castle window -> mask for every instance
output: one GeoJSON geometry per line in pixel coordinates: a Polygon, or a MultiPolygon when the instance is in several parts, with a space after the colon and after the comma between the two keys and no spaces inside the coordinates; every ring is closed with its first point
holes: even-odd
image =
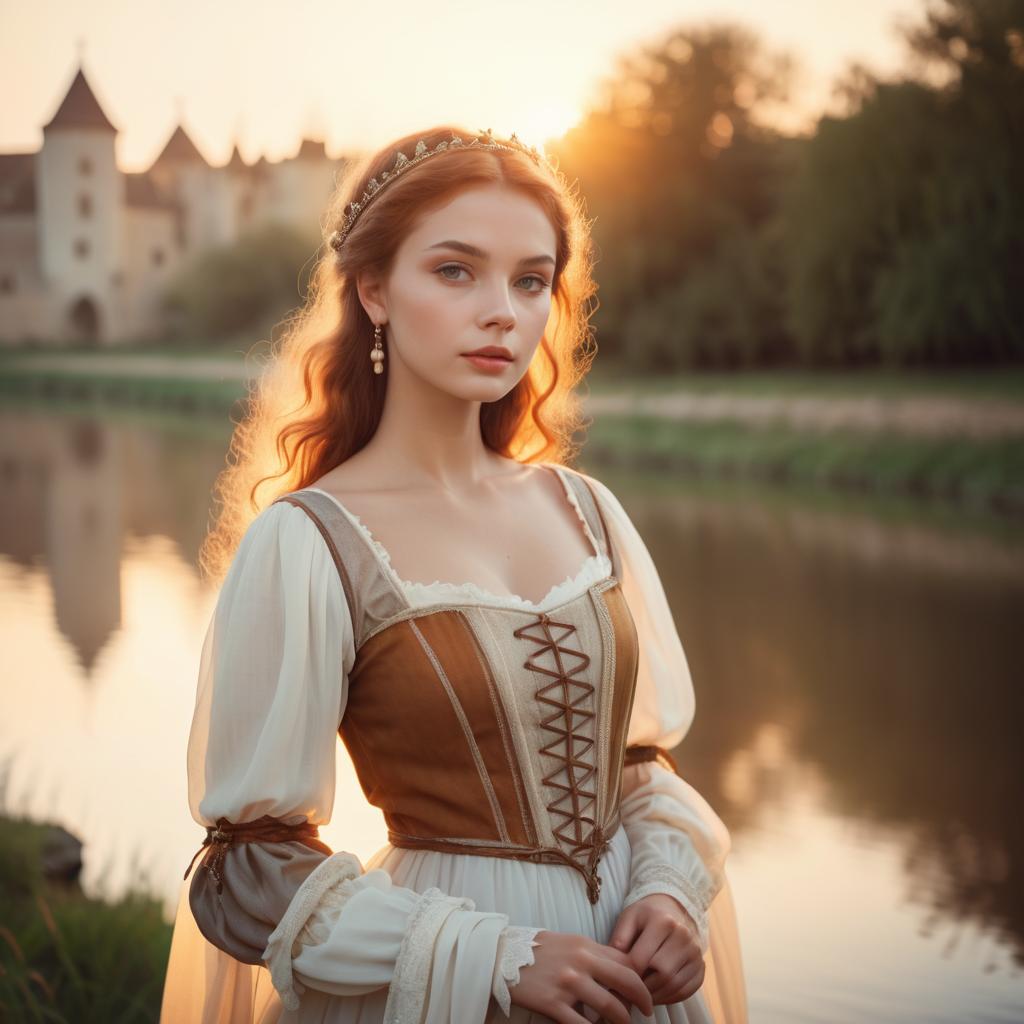
{"type": "Polygon", "coordinates": [[[78,196],[78,208],[80,216],[87,218],[91,217],[92,213],[92,198],[90,194],[83,193],[78,196]]]}
{"type": "Polygon", "coordinates": [[[3,272],[0,276],[0,294],[12,294],[16,289],[16,280],[13,273],[3,272]]]}
{"type": "Polygon", "coordinates": [[[78,166],[79,171],[82,176],[87,176],[91,175],[93,168],[93,164],[90,158],[86,156],[82,156],[79,161],[78,166]]]}
{"type": "Polygon", "coordinates": [[[76,257],[83,259],[88,256],[90,249],[88,240],[79,238],[75,240],[74,247],[74,253],[76,257]]]}
{"type": "Polygon", "coordinates": [[[164,251],[160,248],[156,248],[152,250],[152,261],[154,266],[161,266],[164,262],[164,251]]]}

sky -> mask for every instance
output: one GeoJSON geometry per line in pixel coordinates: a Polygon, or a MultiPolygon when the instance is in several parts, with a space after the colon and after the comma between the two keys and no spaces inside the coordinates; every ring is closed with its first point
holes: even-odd
{"type": "Polygon", "coordinates": [[[567,130],[594,100],[619,56],[683,26],[734,21],[754,31],[770,51],[792,54],[799,68],[788,105],[773,117],[784,130],[805,131],[829,104],[831,83],[854,60],[884,75],[900,70],[906,54],[896,25],[923,20],[926,0],[546,0],[385,0],[379,4],[344,0],[239,0],[155,2],[151,0],[0,0],[0,152],[31,152],[41,147],[43,125],[54,115],[80,63],[102,106],[120,133],[116,145],[117,164],[126,172],[146,170],[180,121],[211,164],[226,164],[235,142],[248,163],[262,155],[273,162],[294,154],[303,136],[325,140],[331,157],[380,146],[396,137],[443,122],[510,134],[536,145],[567,130]]]}

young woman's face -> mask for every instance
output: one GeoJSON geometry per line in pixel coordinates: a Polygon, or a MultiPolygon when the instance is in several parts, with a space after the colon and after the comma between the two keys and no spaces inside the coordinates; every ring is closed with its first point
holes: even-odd
{"type": "Polygon", "coordinates": [[[522,193],[498,185],[471,187],[423,217],[400,246],[383,290],[387,358],[391,361],[388,373],[407,372],[454,397],[485,402],[498,400],[510,391],[527,371],[551,314],[551,291],[557,240],[556,231],[539,205],[522,193]],[[499,346],[508,349],[509,360],[477,362],[465,354],[486,346],[499,346]]]}

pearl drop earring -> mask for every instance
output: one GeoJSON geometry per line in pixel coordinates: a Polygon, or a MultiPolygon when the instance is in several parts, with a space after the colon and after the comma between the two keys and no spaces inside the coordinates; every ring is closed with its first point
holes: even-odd
{"type": "Polygon", "coordinates": [[[382,327],[378,323],[375,327],[375,341],[374,346],[371,350],[370,357],[373,364],[373,371],[376,375],[382,373],[384,369],[383,364],[385,354],[382,346],[381,335],[382,327]]]}

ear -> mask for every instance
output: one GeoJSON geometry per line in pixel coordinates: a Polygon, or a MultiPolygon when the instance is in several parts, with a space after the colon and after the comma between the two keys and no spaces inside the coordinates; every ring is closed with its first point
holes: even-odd
{"type": "Polygon", "coordinates": [[[386,323],[388,319],[387,299],[384,283],[379,274],[375,271],[367,269],[359,272],[356,281],[356,287],[360,301],[371,320],[376,323],[386,323]]]}

